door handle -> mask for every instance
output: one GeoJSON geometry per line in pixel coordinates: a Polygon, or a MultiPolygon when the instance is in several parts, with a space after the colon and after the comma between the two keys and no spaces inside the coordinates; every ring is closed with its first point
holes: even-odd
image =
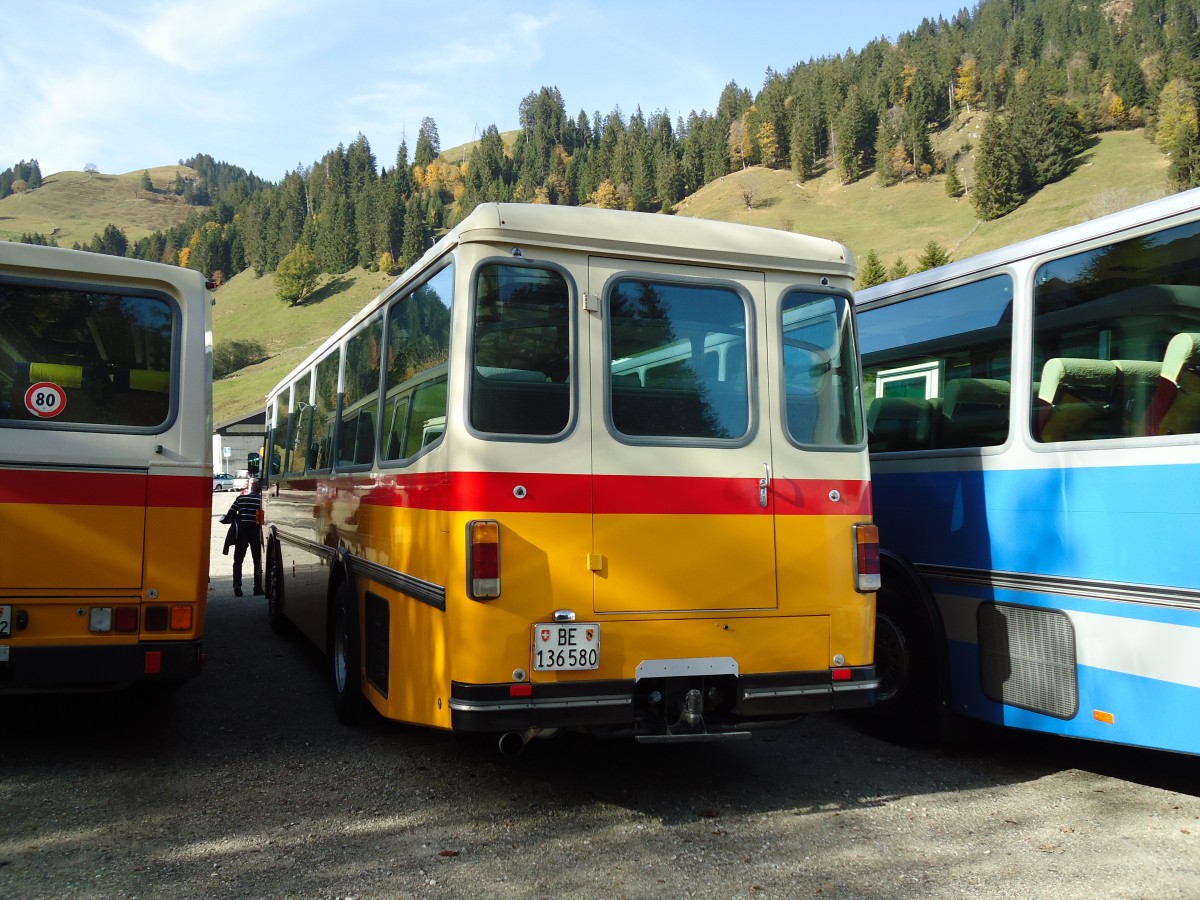
{"type": "Polygon", "coordinates": [[[767,508],[768,502],[768,491],[771,479],[769,464],[763,463],[764,473],[763,477],[759,479],[759,502],[761,508],[767,508]]]}

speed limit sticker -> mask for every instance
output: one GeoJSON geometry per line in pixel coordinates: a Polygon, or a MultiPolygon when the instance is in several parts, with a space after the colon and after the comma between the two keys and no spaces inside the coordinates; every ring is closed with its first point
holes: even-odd
{"type": "Polygon", "coordinates": [[[53,382],[40,382],[30,386],[24,396],[25,407],[31,414],[39,418],[52,418],[60,414],[65,407],[67,398],[63,388],[53,382]]]}

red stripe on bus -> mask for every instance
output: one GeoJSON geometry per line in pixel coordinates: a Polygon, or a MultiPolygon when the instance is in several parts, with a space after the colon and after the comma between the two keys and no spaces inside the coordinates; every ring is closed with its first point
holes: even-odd
{"type": "Polygon", "coordinates": [[[211,482],[207,477],[185,476],[158,476],[151,478],[143,473],[94,472],[3,469],[0,473],[0,503],[99,506],[204,507],[211,504],[211,482]]]}
{"type": "Polygon", "coordinates": [[[388,476],[364,495],[362,503],[422,509],[446,509],[454,511],[625,514],[764,515],[843,515],[870,516],[871,504],[868,482],[824,479],[802,480],[772,479],[767,508],[760,506],[758,478],[734,478],[518,473],[457,472],[407,476],[388,476]]]}

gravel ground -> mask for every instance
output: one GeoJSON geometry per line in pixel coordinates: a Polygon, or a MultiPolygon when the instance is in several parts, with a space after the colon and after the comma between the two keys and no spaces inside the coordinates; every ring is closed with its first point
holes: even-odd
{"type": "MultiPolygon", "coordinates": [[[[298,641],[270,634],[261,598],[233,598],[229,559],[221,555],[215,530],[206,672],[165,702],[130,696],[0,698],[0,898],[384,897],[849,897],[1188,898],[1200,896],[1200,771],[1194,758],[982,730],[958,749],[896,747],[866,737],[841,718],[815,715],[794,728],[735,744],[653,747],[572,737],[533,743],[518,758],[501,757],[492,742],[461,742],[441,733],[380,722],[355,731],[336,724],[321,661],[298,641]]],[[[213,501],[218,516],[231,500],[223,495],[213,501]]]]}

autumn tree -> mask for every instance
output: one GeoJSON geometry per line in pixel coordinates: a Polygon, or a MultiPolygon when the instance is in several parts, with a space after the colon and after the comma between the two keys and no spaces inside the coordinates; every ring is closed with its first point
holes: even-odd
{"type": "Polygon", "coordinates": [[[954,99],[966,107],[967,112],[971,111],[971,105],[978,105],[981,97],[980,83],[977,60],[972,56],[967,56],[958,69],[954,87],[954,99]]]}
{"type": "Polygon", "coordinates": [[[275,271],[274,282],[277,297],[291,306],[295,306],[306,298],[315,290],[319,269],[316,257],[312,250],[302,244],[297,244],[279,263],[275,271]]]}

